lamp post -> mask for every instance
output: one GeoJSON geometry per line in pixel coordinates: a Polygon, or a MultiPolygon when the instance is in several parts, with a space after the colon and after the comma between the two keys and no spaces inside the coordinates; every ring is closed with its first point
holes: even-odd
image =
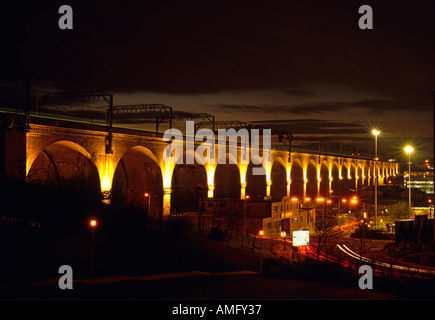
{"type": "Polygon", "coordinates": [[[323,198],[316,198],[316,202],[318,203],[322,203],[323,204],[322,215],[322,219],[324,219],[325,211],[325,199],[323,198]]]}
{"type": "MultiPolygon", "coordinates": [[[[309,204],[311,200],[311,198],[307,197],[306,196],[305,201],[307,205],[307,214],[306,221],[307,219],[306,223],[307,227],[305,228],[309,229],[309,204]]],[[[302,221],[300,221],[300,230],[301,228],[302,221]]],[[[301,220],[302,220],[302,216],[301,215],[301,220]]]]}
{"type": "MultiPolygon", "coordinates": [[[[326,202],[328,205],[332,205],[333,201],[331,199],[327,199],[326,202]]],[[[331,212],[332,212],[332,209],[327,208],[327,213],[326,211],[327,215],[331,212]]]]}
{"type": "Polygon", "coordinates": [[[367,212],[364,212],[363,215],[362,231],[361,246],[361,256],[360,258],[362,262],[362,257],[364,250],[365,231],[365,225],[367,217],[367,212]]]}
{"type": "Polygon", "coordinates": [[[411,146],[406,146],[404,150],[408,155],[408,180],[409,198],[409,215],[411,215],[411,209],[412,206],[411,201],[411,154],[414,150],[415,149],[411,146]]]}
{"type": "Polygon", "coordinates": [[[265,231],[261,230],[259,231],[260,239],[260,273],[262,273],[262,240],[264,232],[265,231]]]}
{"type": "Polygon", "coordinates": [[[375,187],[375,229],[377,229],[377,186],[378,182],[377,167],[378,156],[377,155],[377,139],[380,132],[379,130],[374,129],[373,128],[372,133],[375,137],[375,173],[374,177],[375,187]]]}
{"type": "Polygon", "coordinates": [[[283,244],[284,250],[285,252],[285,248],[286,236],[286,232],[284,231],[282,231],[281,234],[280,234],[283,239],[283,244]]]}
{"type": "Polygon", "coordinates": [[[145,197],[147,198],[147,219],[150,215],[150,195],[149,193],[145,193],[144,196],[145,197]]]}
{"type": "Polygon", "coordinates": [[[91,219],[89,223],[92,231],[91,240],[91,274],[93,277],[94,271],[94,246],[95,248],[94,242],[95,244],[94,237],[94,230],[97,225],[97,221],[95,219],[91,219]]]}
{"type": "Polygon", "coordinates": [[[352,204],[357,204],[358,202],[357,198],[355,197],[353,197],[349,202],[349,212],[351,217],[352,211],[352,204]]]}
{"type": "Polygon", "coordinates": [[[249,195],[245,195],[244,202],[244,211],[243,226],[242,239],[241,243],[242,249],[244,246],[244,237],[246,233],[246,200],[250,198],[250,196],[249,195]]]}
{"type": "MultiPolygon", "coordinates": [[[[343,203],[343,209],[345,207],[344,204],[347,203],[347,199],[343,198],[342,200],[341,198],[341,203],[343,203]]],[[[342,208],[340,206],[340,201],[339,204],[339,215],[341,215],[341,210],[342,208]]]]}

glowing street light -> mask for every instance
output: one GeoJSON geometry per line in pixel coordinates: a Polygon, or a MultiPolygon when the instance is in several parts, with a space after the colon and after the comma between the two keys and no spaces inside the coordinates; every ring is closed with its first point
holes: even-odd
{"type": "Polygon", "coordinates": [[[241,242],[242,249],[244,245],[244,237],[246,233],[246,200],[250,199],[250,197],[249,195],[245,195],[244,202],[244,213],[243,228],[243,232],[241,242]]]}
{"type": "Polygon", "coordinates": [[[355,197],[354,197],[350,200],[349,205],[349,213],[352,214],[352,204],[357,204],[358,202],[357,198],[355,197]]]}
{"type": "Polygon", "coordinates": [[[150,215],[150,199],[151,197],[149,193],[148,192],[144,194],[144,197],[147,198],[147,219],[150,215]]]}
{"type": "Polygon", "coordinates": [[[377,201],[377,187],[378,183],[377,166],[378,157],[377,152],[377,140],[378,136],[380,133],[380,131],[376,129],[374,129],[373,128],[372,133],[375,137],[375,175],[374,179],[375,185],[375,227],[377,230],[377,206],[378,208],[377,201]]]}
{"type": "MultiPolygon", "coordinates": [[[[306,197],[304,202],[306,203],[307,212],[306,217],[306,227],[308,230],[309,226],[309,203],[311,202],[311,198],[310,197],[306,197]]],[[[302,221],[302,217],[301,215],[300,224],[300,228],[301,230],[302,221]]]]}
{"type": "Polygon", "coordinates": [[[316,198],[316,202],[320,204],[321,203],[323,204],[322,215],[322,219],[324,219],[325,213],[325,199],[320,197],[318,198],[316,198]]]}
{"type": "Polygon", "coordinates": [[[262,273],[262,263],[263,265],[262,258],[262,241],[264,233],[264,231],[263,230],[259,230],[260,242],[260,273],[262,273]]]}
{"type": "Polygon", "coordinates": [[[408,174],[408,180],[409,198],[409,215],[411,215],[411,206],[412,208],[411,199],[411,154],[414,150],[414,148],[413,147],[408,145],[408,146],[405,147],[404,150],[408,155],[408,163],[409,167],[408,174]]]}
{"type": "Polygon", "coordinates": [[[92,218],[89,222],[92,232],[91,241],[91,274],[93,277],[94,271],[94,250],[95,245],[94,234],[94,229],[96,228],[97,224],[97,220],[93,219],[92,218]]]}

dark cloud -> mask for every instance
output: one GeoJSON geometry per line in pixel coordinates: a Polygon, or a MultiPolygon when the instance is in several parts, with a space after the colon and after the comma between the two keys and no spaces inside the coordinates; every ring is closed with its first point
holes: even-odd
{"type": "MultiPolygon", "coordinates": [[[[58,27],[60,1],[4,2],[0,5],[0,28],[2,43],[0,67],[31,72],[33,95],[41,95],[43,90],[58,91],[101,90],[125,94],[144,92],[144,101],[138,103],[161,103],[147,100],[146,92],[180,97],[179,105],[189,105],[193,97],[201,95],[215,99],[195,106],[193,111],[231,116],[235,114],[262,120],[265,113],[280,119],[302,117],[331,120],[337,113],[348,114],[348,125],[329,122],[290,123],[296,131],[306,134],[337,134],[346,139],[354,136],[358,140],[364,129],[354,122],[355,111],[368,114],[379,120],[388,119],[388,127],[384,131],[396,131],[401,122],[415,117],[432,119],[433,95],[435,79],[435,18],[435,4],[432,0],[410,1],[368,1],[374,12],[374,30],[362,30],[358,29],[358,8],[363,4],[358,1],[313,0],[303,1],[79,1],[72,0],[68,3],[74,9],[74,29],[62,31],[58,27]],[[241,94],[238,99],[219,99],[222,92],[242,93],[250,92],[258,94],[250,99],[241,94]],[[286,98],[278,101],[271,93],[278,93],[286,98]],[[317,88],[333,87],[329,94],[317,88]]],[[[137,122],[143,119],[135,118],[129,120],[137,122]]],[[[425,147],[430,155],[433,150],[425,147]]]]}
{"type": "Polygon", "coordinates": [[[414,102],[406,101],[397,101],[378,99],[371,99],[369,100],[365,100],[349,102],[337,101],[314,102],[284,106],[280,105],[247,105],[243,104],[237,105],[230,105],[224,104],[213,107],[216,111],[232,113],[235,112],[258,113],[262,113],[266,112],[271,113],[283,113],[299,115],[320,114],[339,112],[351,111],[356,108],[364,109],[368,112],[375,113],[381,113],[389,111],[399,111],[403,110],[408,111],[411,105],[414,112],[425,112],[430,111],[430,106],[424,105],[415,105],[414,102]]]}
{"type": "Polygon", "coordinates": [[[270,128],[274,132],[290,132],[293,134],[300,134],[298,135],[307,134],[315,135],[318,137],[321,135],[338,135],[351,134],[355,135],[362,134],[366,135],[367,131],[367,127],[357,123],[332,121],[313,119],[300,119],[296,120],[272,120],[256,121],[250,122],[257,128],[265,129],[270,128]]]}
{"type": "Polygon", "coordinates": [[[9,30],[4,38],[8,49],[8,66],[27,68],[32,72],[35,82],[55,83],[60,90],[81,90],[98,89],[110,91],[129,92],[136,90],[183,94],[219,92],[226,90],[252,90],[269,88],[285,90],[301,95],[308,94],[305,84],[343,84],[359,90],[401,95],[413,94],[417,96],[434,81],[433,68],[434,34],[433,3],[421,0],[418,4],[389,2],[372,4],[375,15],[375,29],[366,33],[357,28],[359,3],[336,1],[249,1],[195,1],[179,2],[159,1],[131,2],[119,1],[71,2],[74,12],[74,30],[62,31],[57,26],[59,1],[2,4],[3,31],[9,30]]]}

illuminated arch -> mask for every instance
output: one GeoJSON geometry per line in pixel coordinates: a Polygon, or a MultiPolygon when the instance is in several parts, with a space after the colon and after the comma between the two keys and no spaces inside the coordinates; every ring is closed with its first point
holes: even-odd
{"type": "Polygon", "coordinates": [[[94,160],[86,149],[74,142],[64,140],[60,140],[46,145],[39,154],[29,160],[29,167],[26,175],[28,181],[37,185],[48,187],[55,190],[73,192],[90,192],[94,196],[100,198],[101,194],[100,185],[100,177],[98,169],[93,160],[94,160]]]}
{"type": "Polygon", "coordinates": [[[66,140],[59,140],[48,144],[41,148],[37,151],[32,154],[27,154],[26,171],[26,176],[27,176],[31,167],[36,159],[41,153],[44,150],[51,147],[52,146],[56,145],[60,145],[65,146],[80,153],[87,158],[92,160],[92,156],[91,155],[84,147],[79,144],[78,143],[66,140]]]}

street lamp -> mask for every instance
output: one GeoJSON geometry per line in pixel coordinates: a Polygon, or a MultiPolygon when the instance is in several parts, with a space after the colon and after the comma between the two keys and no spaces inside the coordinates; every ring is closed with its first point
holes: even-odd
{"type": "Polygon", "coordinates": [[[351,211],[352,209],[352,204],[357,204],[358,202],[357,198],[355,197],[354,197],[350,200],[349,205],[349,212],[351,217],[352,211],[351,211]]]}
{"type": "Polygon", "coordinates": [[[377,152],[377,140],[378,136],[380,133],[380,131],[376,129],[374,129],[373,128],[372,133],[375,137],[375,174],[374,178],[375,186],[375,229],[377,229],[377,185],[378,183],[377,166],[378,157],[377,152]]]}
{"type": "Polygon", "coordinates": [[[262,263],[263,265],[262,260],[262,240],[264,233],[264,231],[262,230],[259,231],[260,239],[260,273],[262,273],[262,263]]]}
{"type": "Polygon", "coordinates": [[[409,198],[409,215],[411,215],[411,206],[412,208],[411,199],[411,154],[414,150],[414,148],[413,147],[408,145],[409,146],[406,146],[404,150],[408,155],[408,166],[409,164],[408,171],[408,180],[409,198]]]}
{"type": "MultiPolygon", "coordinates": [[[[307,208],[306,225],[308,226],[306,227],[308,230],[309,226],[309,204],[311,200],[311,198],[307,197],[306,196],[305,200],[307,208]]],[[[302,220],[302,216],[301,215],[300,228],[301,229],[302,220]]]]}
{"type": "Polygon", "coordinates": [[[145,197],[147,198],[147,219],[150,215],[150,195],[149,193],[145,193],[144,196],[145,197]]]}
{"type": "Polygon", "coordinates": [[[325,211],[325,199],[323,198],[316,198],[316,202],[318,203],[322,203],[323,204],[322,215],[322,219],[324,219],[325,211]]]}
{"type": "Polygon", "coordinates": [[[361,260],[362,262],[362,257],[364,250],[364,246],[365,246],[364,242],[365,238],[365,226],[366,220],[368,216],[367,212],[364,212],[363,214],[362,229],[361,246],[361,260]]]}
{"type": "MultiPolygon", "coordinates": [[[[344,204],[347,203],[347,199],[343,198],[342,200],[341,198],[341,203],[343,203],[343,207],[344,209],[344,204]]],[[[341,215],[342,207],[341,209],[340,202],[338,202],[339,206],[338,211],[339,209],[339,215],[341,215]]]]}
{"type": "MultiPolygon", "coordinates": [[[[328,205],[332,205],[333,201],[331,199],[327,199],[326,202],[328,205]]],[[[330,212],[333,210],[328,208],[327,209],[327,215],[329,211],[330,212]]]]}
{"type": "Polygon", "coordinates": [[[241,244],[243,249],[244,243],[244,237],[246,233],[246,200],[250,198],[250,196],[249,195],[245,195],[244,202],[244,210],[243,227],[243,231],[241,244]]]}
{"type": "Polygon", "coordinates": [[[95,244],[94,235],[94,230],[97,225],[97,220],[93,219],[91,219],[89,223],[90,226],[92,231],[91,242],[91,273],[92,277],[94,273],[94,242],[95,244]]]}
{"type": "Polygon", "coordinates": [[[283,242],[284,252],[285,250],[286,234],[287,235],[285,231],[282,231],[281,234],[280,234],[283,239],[283,242]]]}

